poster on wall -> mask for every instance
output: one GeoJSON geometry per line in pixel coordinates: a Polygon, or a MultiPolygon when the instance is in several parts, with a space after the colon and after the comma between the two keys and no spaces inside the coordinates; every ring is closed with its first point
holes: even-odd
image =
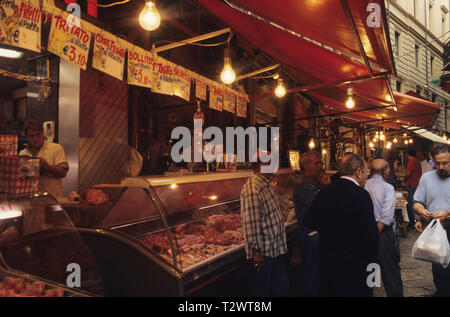
{"type": "Polygon", "coordinates": [[[187,101],[190,101],[191,79],[191,77],[189,73],[184,69],[180,67],[175,67],[173,75],[173,95],[178,96],[187,101]]]}
{"type": "Polygon", "coordinates": [[[236,101],[236,92],[233,90],[228,88],[224,88],[223,107],[224,110],[230,112],[234,114],[235,113],[236,101]]]}
{"type": "Polygon", "coordinates": [[[92,67],[105,73],[120,80],[123,80],[124,65],[126,49],[119,45],[119,41],[116,37],[109,33],[105,32],[106,33],[99,33],[95,34],[94,41],[93,56],[92,63],[92,67]]]}
{"type": "Polygon", "coordinates": [[[42,15],[39,9],[39,1],[7,0],[0,0],[0,43],[6,44],[26,49],[37,52],[41,52],[41,19],[42,15]]]}
{"type": "Polygon", "coordinates": [[[48,51],[76,65],[85,70],[87,67],[91,36],[91,33],[81,27],[71,26],[67,24],[66,18],[60,15],[53,15],[48,43],[48,51]]]}
{"type": "Polygon", "coordinates": [[[169,95],[173,95],[173,82],[174,64],[171,63],[161,58],[159,58],[153,62],[153,73],[152,92],[159,93],[169,95]]]}
{"type": "Polygon", "coordinates": [[[205,79],[199,76],[196,80],[196,98],[207,101],[206,100],[207,98],[207,84],[205,79]]]}
{"type": "Polygon", "coordinates": [[[220,111],[222,111],[223,106],[224,94],[224,87],[221,85],[213,83],[210,87],[210,103],[209,101],[210,108],[220,111]]]}
{"type": "Polygon", "coordinates": [[[247,107],[248,99],[248,95],[247,95],[243,93],[239,93],[237,97],[236,104],[236,114],[239,118],[240,117],[246,118],[247,114],[247,107]]]}
{"type": "Polygon", "coordinates": [[[138,47],[134,47],[128,50],[127,80],[128,84],[133,85],[149,88],[153,87],[152,86],[153,68],[153,58],[151,54],[144,50],[138,47]]]}

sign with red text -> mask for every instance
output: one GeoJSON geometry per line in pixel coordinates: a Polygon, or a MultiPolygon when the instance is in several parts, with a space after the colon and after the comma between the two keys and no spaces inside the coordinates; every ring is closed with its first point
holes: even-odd
{"type": "Polygon", "coordinates": [[[34,1],[8,0],[0,0],[0,43],[6,44],[26,49],[37,52],[41,52],[41,13],[38,7],[38,2],[34,1]]]}
{"type": "Polygon", "coordinates": [[[235,113],[236,101],[236,91],[233,90],[228,88],[224,88],[223,107],[223,109],[234,114],[235,113]]]}
{"type": "Polygon", "coordinates": [[[196,98],[203,100],[206,100],[207,98],[207,85],[206,80],[201,77],[198,77],[196,80],[196,98]]]}
{"type": "Polygon", "coordinates": [[[173,84],[174,64],[164,60],[162,58],[158,58],[158,60],[153,62],[153,73],[152,92],[159,93],[169,95],[173,95],[173,84]]]}
{"type": "Polygon", "coordinates": [[[144,50],[138,47],[134,47],[128,50],[128,57],[127,80],[128,84],[149,88],[153,87],[152,86],[153,70],[153,62],[154,60],[151,54],[144,50]]]}
{"type": "Polygon", "coordinates": [[[81,27],[71,26],[68,25],[66,19],[60,15],[53,15],[48,43],[48,51],[76,65],[85,70],[87,67],[90,44],[91,37],[91,33],[81,27]]]}
{"type": "Polygon", "coordinates": [[[106,32],[104,33],[99,33],[95,34],[94,41],[92,67],[105,73],[122,81],[123,77],[125,55],[126,49],[120,46],[117,38],[111,34],[106,32]]]}
{"type": "Polygon", "coordinates": [[[224,87],[221,85],[217,84],[213,83],[215,84],[210,85],[210,103],[209,101],[210,108],[220,111],[222,111],[223,106],[224,94],[224,87]]]}
{"type": "Polygon", "coordinates": [[[173,94],[182,98],[187,101],[190,101],[191,79],[191,77],[189,73],[184,69],[179,67],[175,67],[173,75],[173,94]]]}
{"type": "Polygon", "coordinates": [[[248,95],[241,93],[239,93],[236,100],[236,115],[239,117],[243,117],[244,119],[247,115],[247,109],[248,99],[248,95]]]}

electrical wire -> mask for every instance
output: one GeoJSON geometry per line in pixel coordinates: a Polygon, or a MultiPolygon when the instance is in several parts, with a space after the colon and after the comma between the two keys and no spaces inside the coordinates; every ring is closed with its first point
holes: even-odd
{"type": "Polygon", "coordinates": [[[155,48],[157,44],[161,44],[165,43],[169,44],[176,43],[182,43],[187,45],[191,45],[205,47],[213,47],[222,45],[227,44],[229,44],[233,35],[233,34],[231,31],[230,34],[227,40],[219,43],[206,44],[187,42],[189,41],[174,41],[164,40],[155,42],[152,46],[155,48]]]}
{"type": "MultiPolygon", "coordinates": [[[[418,49],[423,48],[421,47],[427,46],[432,43],[435,42],[443,37],[449,33],[450,33],[450,31],[447,31],[447,32],[443,34],[439,37],[434,40],[430,41],[429,41],[426,43],[422,45],[418,46],[418,49]]],[[[397,59],[398,59],[405,56],[410,54],[414,52],[415,52],[416,49],[414,49],[397,57],[397,59]]]]}
{"type": "Polygon", "coordinates": [[[92,2],[88,0],[87,2],[98,7],[105,8],[106,8],[118,5],[122,5],[127,3],[131,1],[132,0],[126,0],[118,2],[115,2],[110,4],[104,5],[92,2]]]}

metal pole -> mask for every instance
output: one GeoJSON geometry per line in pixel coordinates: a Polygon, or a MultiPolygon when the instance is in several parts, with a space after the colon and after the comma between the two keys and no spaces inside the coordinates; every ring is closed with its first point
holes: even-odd
{"type": "Polygon", "coordinates": [[[424,1],[425,11],[424,10],[425,18],[425,44],[426,62],[426,86],[425,84],[427,99],[429,99],[429,90],[428,83],[429,85],[428,76],[428,47],[427,34],[428,30],[427,25],[427,10],[426,12],[427,5],[427,1],[424,1]]]}

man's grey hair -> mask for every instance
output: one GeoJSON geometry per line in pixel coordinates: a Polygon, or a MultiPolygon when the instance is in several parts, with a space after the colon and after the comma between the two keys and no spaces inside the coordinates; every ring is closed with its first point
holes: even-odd
{"type": "Polygon", "coordinates": [[[441,143],[435,143],[431,146],[430,153],[433,158],[437,155],[443,153],[450,152],[449,146],[445,144],[441,143]]]}
{"type": "Polygon", "coordinates": [[[344,157],[341,161],[341,163],[339,169],[339,174],[342,176],[353,176],[356,172],[358,168],[365,170],[365,163],[359,155],[351,153],[344,156],[344,157]]]}
{"type": "Polygon", "coordinates": [[[300,160],[300,165],[302,168],[303,169],[305,165],[312,163],[312,157],[315,156],[319,158],[321,158],[321,156],[319,152],[315,151],[308,151],[301,155],[300,160]]]}

